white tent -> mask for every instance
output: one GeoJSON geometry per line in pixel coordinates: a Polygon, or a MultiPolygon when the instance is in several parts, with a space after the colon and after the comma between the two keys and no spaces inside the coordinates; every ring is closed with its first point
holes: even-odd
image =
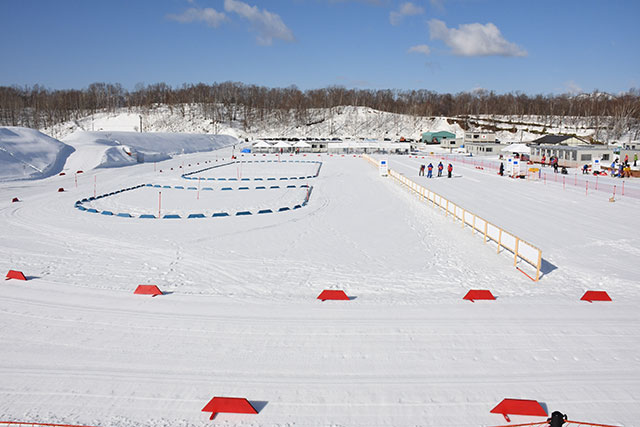
{"type": "Polygon", "coordinates": [[[294,144],[293,143],[293,147],[300,148],[310,148],[311,146],[311,144],[306,143],[308,142],[301,141],[299,141],[294,144]]]}
{"type": "Polygon", "coordinates": [[[264,141],[261,140],[257,142],[253,145],[253,148],[271,148],[272,146],[264,141]]]}
{"type": "Polygon", "coordinates": [[[278,148],[290,148],[291,146],[290,144],[284,141],[280,141],[274,145],[273,146],[273,147],[278,148]]]}
{"type": "Polygon", "coordinates": [[[531,148],[524,144],[512,144],[500,150],[503,152],[515,153],[524,154],[530,154],[531,152],[531,148]]]}

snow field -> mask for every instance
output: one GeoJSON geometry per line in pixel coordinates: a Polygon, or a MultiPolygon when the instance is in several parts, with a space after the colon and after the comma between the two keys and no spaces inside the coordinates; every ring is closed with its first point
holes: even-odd
{"type": "MultiPolygon", "coordinates": [[[[34,279],[24,282],[7,281],[0,290],[0,392],[0,419],[40,420],[116,426],[211,426],[201,409],[214,395],[243,397],[266,403],[259,415],[219,414],[214,423],[229,425],[279,426],[447,426],[504,424],[502,417],[488,412],[505,397],[536,399],[579,420],[631,426],[640,418],[640,338],[636,260],[640,249],[636,200],[612,203],[578,194],[456,167],[459,178],[422,181],[415,162],[405,157],[389,157],[391,168],[542,247],[546,265],[541,281],[535,284],[512,267],[512,256],[498,255],[468,230],[379,173],[362,159],[323,156],[321,174],[313,180],[313,195],[306,208],[277,214],[201,221],[132,221],[87,214],[74,208],[74,202],[93,193],[93,177],[97,175],[98,193],[147,182],[187,186],[178,165],[213,160],[214,153],[186,155],[157,164],[162,174],[147,163],[116,170],[87,171],[74,188],[72,177],[52,177],[40,182],[0,183],[0,226],[5,237],[0,246],[0,268],[21,270],[34,279]],[[578,301],[585,289],[604,289],[614,298],[612,303],[591,304],[578,301]],[[356,300],[322,303],[314,298],[324,289],[343,289],[356,300]],[[469,289],[491,289],[497,301],[470,303],[461,299],[469,289]],[[170,294],[150,299],[132,294],[137,284],[155,284],[170,294]],[[8,203],[16,194],[24,202],[8,203]]],[[[514,422],[538,421],[535,417],[513,417],[514,422]]]]}

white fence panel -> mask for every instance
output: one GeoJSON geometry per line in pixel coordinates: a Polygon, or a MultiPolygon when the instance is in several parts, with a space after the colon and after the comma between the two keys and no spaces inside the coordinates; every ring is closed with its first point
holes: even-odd
{"type": "Polygon", "coordinates": [[[494,225],[490,223],[488,223],[487,231],[487,235],[488,237],[496,242],[498,242],[500,238],[500,229],[494,225]]]}
{"type": "Polygon", "coordinates": [[[516,237],[510,233],[503,231],[502,234],[502,240],[501,242],[502,246],[508,249],[513,252],[515,251],[516,241],[516,237]]]}
{"type": "Polygon", "coordinates": [[[475,226],[476,230],[484,234],[484,232],[486,221],[480,217],[476,217],[475,226]]]}
{"type": "Polygon", "coordinates": [[[535,267],[538,263],[538,259],[540,254],[540,250],[534,246],[525,241],[520,241],[518,251],[519,256],[527,262],[535,267]]]}

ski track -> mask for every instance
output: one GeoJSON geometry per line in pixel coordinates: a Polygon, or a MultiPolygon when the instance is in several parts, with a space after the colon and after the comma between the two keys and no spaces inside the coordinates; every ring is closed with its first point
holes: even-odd
{"type": "MultiPolygon", "coordinates": [[[[94,175],[101,193],[143,182],[181,185],[182,163],[217,159],[230,153],[223,151],[188,155],[157,164],[162,174],[148,163],[115,170],[88,171],[80,176],[77,190],[72,177],[54,177],[26,185],[0,184],[2,201],[19,194],[22,203],[0,205],[0,221],[4,238],[0,250],[0,268],[21,270],[33,279],[25,283],[6,281],[0,288],[0,419],[77,423],[119,427],[212,425],[200,410],[215,395],[240,396],[267,403],[258,416],[219,414],[215,424],[251,426],[433,426],[498,425],[504,420],[488,411],[505,397],[534,398],[577,419],[632,426],[640,419],[640,339],[637,274],[626,265],[640,253],[640,243],[628,230],[638,225],[636,202],[623,200],[616,207],[620,224],[597,226],[602,216],[581,215],[586,208],[609,209],[606,201],[583,199],[580,193],[541,189],[539,184],[491,176],[463,166],[454,169],[460,179],[427,181],[416,176],[420,160],[392,156],[391,167],[540,246],[544,257],[557,267],[535,284],[514,269],[512,256],[495,254],[495,248],[392,180],[379,177],[377,170],[361,159],[324,157],[320,177],[304,180],[315,186],[308,206],[295,211],[253,217],[171,221],[116,218],[88,214],[73,208],[74,201],[93,194],[94,175]],[[593,304],[577,301],[586,288],[606,288],[614,297],[614,303],[593,304]],[[470,303],[461,299],[469,288],[490,289],[499,297],[496,301],[470,303]],[[354,300],[347,302],[321,302],[315,299],[322,289],[344,289],[354,300]],[[169,294],[151,298],[131,294],[138,284],[156,284],[169,294]],[[597,253],[617,270],[606,278],[592,254],[597,253]],[[540,204],[548,198],[555,208],[550,211],[540,204]],[[628,248],[621,257],[620,244],[628,248]]],[[[260,164],[242,165],[242,176],[287,175],[298,166],[271,163],[261,169],[260,164]]],[[[238,193],[230,203],[251,203],[249,193],[238,193]]],[[[515,416],[513,422],[531,422],[537,418],[515,416]]],[[[215,176],[229,176],[229,170],[218,168],[215,176]]],[[[139,209],[154,209],[141,199],[139,209]]],[[[112,208],[124,206],[114,197],[112,208]]]]}

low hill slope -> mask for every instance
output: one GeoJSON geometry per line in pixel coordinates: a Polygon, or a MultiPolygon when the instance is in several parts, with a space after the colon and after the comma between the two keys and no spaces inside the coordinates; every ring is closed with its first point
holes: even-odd
{"type": "Polygon", "coordinates": [[[8,181],[26,179],[41,179],[59,173],[62,169],[68,157],[74,152],[74,148],[33,129],[18,127],[0,127],[0,181],[8,181]]]}
{"type": "Polygon", "coordinates": [[[220,135],[161,133],[118,132],[88,132],[78,131],[63,139],[66,143],[74,147],[77,151],[68,159],[65,169],[72,170],[89,170],[94,168],[119,167],[138,163],[160,161],[168,159],[175,155],[199,152],[207,152],[234,145],[239,141],[232,136],[220,135]]]}

